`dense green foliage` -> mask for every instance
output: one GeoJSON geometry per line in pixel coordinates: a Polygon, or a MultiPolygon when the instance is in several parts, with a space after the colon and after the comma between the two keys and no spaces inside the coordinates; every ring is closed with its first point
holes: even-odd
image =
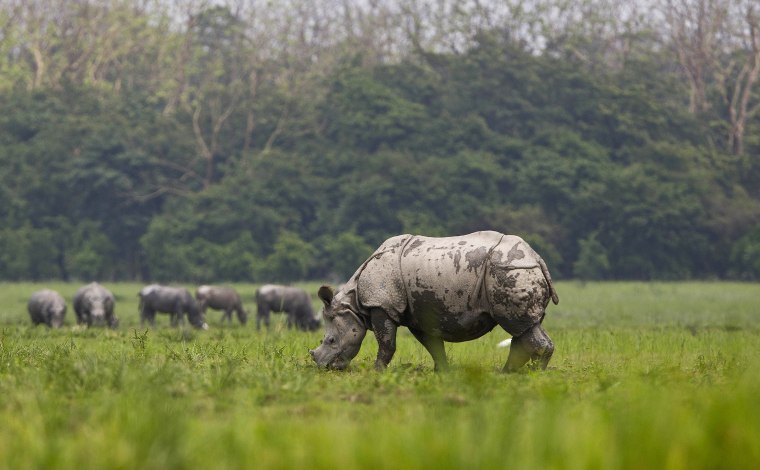
{"type": "MultiPolygon", "coordinates": [[[[0,287],[0,460],[8,468],[304,468],[576,468],[755,469],[760,463],[760,405],[756,397],[760,382],[760,320],[757,314],[758,285],[735,283],[559,283],[561,303],[548,309],[545,325],[557,348],[548,371],[505,375],[497,372],[506,360],[507,350],[494,347],[507,334],[498,329],[475,341],[445,345],[453,367],[449,373],[435,374],[430,356],[405,329],[400,330],[397,354],[385,374],[372,369],[377,346],[370,334],[348,372],[332,372],[315,369],[306,351],[317,344],[322,334],[287,331],[279,314],[269,334],[249,326],[220,326],[221,313],[209,312],[210,331],[200,332],[168,328],[168,317],[159,315],[157,330],[137,330],[136,295],[140,284],[112,284],[122,325],[119,330],[75,328],[71,313],[64,329],[31,328],[23,305],[39,284],[5,284],[0,287]]],[[[79,284],[48,284],[70,300],[79,284]]],[[[236,285],[250,311],[255,285],[236,285]]],[[[316,284],[302,286],[314,293],[316,284]]]]}
{"type": "MultiPolygon", "coordinates": [[[[9,19],[2,35],[18,42],[0,64],[0,279],[134,279],[204,281],[288,281],[329,277],[343,280],[383,239],[402,232],[442,236],[491,229],[523,236],[545,257],[555,276],[600,279],[760,278],[760,139],[760,117],[749,114],[741,154],[726,144],[726,117],[718,88],[709,88],[707,112],[696,114],[688,109],[689,93],[672,44],[641,31],[626,37],[630,47],[622,59],[598,48],[590,29],[555,36],[540,50],[498,26],[478,30],[453,51],[436,44],[407,48],[389,57],[352,39],[327,41],[317,50],[283,40],[265,44],[249,19],[221,6],[195,12],[187,24],[167,26],[172,17],[160,9],[124,12],[130,2],[113,2],[109,9],[66,10],[72,23],[103,43],[88,56],[73,58],[83,46],[63,29],[25,30],[9,19]],[[44,63],[34,53],[44,45],[34,34],[50,34],[44,63]],[[94,14],[112,33],[88,29],[94,14]]],[[[753,89],[752,105],[760,94],[753,89]]]]}

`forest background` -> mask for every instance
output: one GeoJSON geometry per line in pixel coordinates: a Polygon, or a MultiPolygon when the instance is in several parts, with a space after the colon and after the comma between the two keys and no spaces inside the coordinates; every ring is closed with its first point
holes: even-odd
{"type": "Polygon", "coordinates": [[[490,229],[521,235],[546,259],[555,277],[590,279],[759,279],[760,267],[760,8],[754,0],[672,0],[651,3],[622,0],[460,0],[283,0],[279,1],[79,0],[0,0],[0,278],[7,280],[127,280],[268,282],[307,279],[344,280],[386,237],[406,232],[440,237],[490,229]]]}

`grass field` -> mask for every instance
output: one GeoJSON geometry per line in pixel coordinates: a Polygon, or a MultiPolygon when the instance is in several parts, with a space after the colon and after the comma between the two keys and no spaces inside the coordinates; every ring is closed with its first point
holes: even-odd
{"type": "MultiPolygon", "coordinates": [[[[433,374],[431,358],[405,329],[401,330],[397,354],[385,374],[371,369],[377,347],[371,332],[348,372],[317,371],[306,350],[317,345],[322,334],[287,331],[280,315],[270,332],[257,332],[254,326],[220,326],[220,312],[208,314],[209,332],[169,328],[166,315],[159,315],[156,330],[140,330],[137,312],[137,284],[106,284],[116,294],[120,330],[75,329],[70,303],[65,329],[32,328],[24,305],[31,292],[44,286],[29,284],[0,284],[0,468],[282,468],[325,469],[568,468],[587,469],[632,468],[760,468],[760,285],[732,283],[559,283],[560,305],[550,307],[544,323],[557,348],[548,371],[505,375],[497,372],[506,360],[507,351],[494,346],[508,335],[499,329],[473,342],[446,345],[453,371],[433,374]]],[[[237,285],[254,320],[253,285],[237,285]]],[[[70,301],[79,284],[45,284],[60,291],[70,301]]],[[[303,285],[315,293],[317,284],[303,285]]]]}

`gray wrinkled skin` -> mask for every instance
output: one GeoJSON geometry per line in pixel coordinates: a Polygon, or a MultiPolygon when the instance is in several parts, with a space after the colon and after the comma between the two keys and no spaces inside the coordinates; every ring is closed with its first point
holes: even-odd
{"type": "Polygon", "coordinates": [[[85,324],[89,327],[95,325],[106,325],[115,329],[118,325],[118,318],[114,315],[115,301],[113,294],[107,289],[96,282],[94,282],[80,288],[76,293],[73,300],[73,306],[77,319],[78,324],[85,324]]]}
{"type": "Polygon", "coordinates": [[[144,287],[139,293],[139,309],[142,327],[147,319],[151,327],[155,327],[155,313],[168,313],[171,317],[171,325],[176,326],[184,321],[182,317],[186,314],[191,325],[200,329],[207,330],[208,326],[196,301],[187,289],[183,288],[164,286],[153,284],[144,287]]]}
{"type": "Polygon", "coordinates": [[[28,302],[27,307],[32,321],[34,325],[45,324],[50,327],[55,328],[60,328],[63,324],[64,317],[67,309],[65,300],[60,294],[55,291],[47,289],[43,289],[32,294],[28,302]]]}
{"type": "Polygon", "coordinates": [[[256,292],[257,313],[256,326],[258,330],[262,321],[269,329],[271,312],[283,312],[286,314],[287,328],[295,326],[302,331],[313,331],[319,328],[320,322],[316,316],[308,293],[302,289],[294,287],[268,284],[260,287],[256,292]]]}
{"type": "Polygon", "coordinates": [[[203,314],[205,315],[207,308],[225,311],[221,321],[228,321],[231,325],[232,321],[232,311],[236,312],[237,317],[240,323],[244,325],[246,324],[248,316],[242,305],[241,299],[236,290],[226,287],[211,286],[203,285],[196,290],[196,299],[203,314]]]}
{"type": "Polygon", "coordinates": [[[553,343],[541,326],[549,300],[559,301],[546,265],[539,255],[520,237],[489,231],[455,237],[437,238],[408,235],[396,236],[385,241],[356,272],[345,286],[335,294],[325,285],[317,293],[324,303],[325,339],[311,354],[317,365],[339,369],[345,368],[358,351],[367,329],[374,331],[379,347],[375,368],[384,369],[393,357],[396,347],[396,329],[405,325],[432,355],[437,371],[448,367],[443,343],[467,341],[480,337],[499,325],[514,337],[504,372],[516,371],[529,361],[545,369],[554,350],[553,343]]]}

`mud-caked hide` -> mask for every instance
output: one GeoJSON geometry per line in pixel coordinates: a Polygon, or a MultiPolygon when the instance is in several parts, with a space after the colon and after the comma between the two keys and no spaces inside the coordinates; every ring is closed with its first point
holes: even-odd
{"type": "Polygon", "coordinates": [[[491,315],[482,314],[500,307],[508,312],[508,319],[501,325],[511,334],[517,336],[541,321],[548,300],[556,296],[540,256],[521,237],[489,231],[483,231],[464,236],[437,238],[409,235],[402,235],[388,239],[357,271],[343,290],[358,295],[356,307],[366,314],[372,307],[382,308],[397,324],[414,326],[450,341],[461,341],[479,336],[493,328],[496,324],[491,315]],[[471,327],[463,333],[456,323],[447,326],[447,322],[464,323],[466,320],[471,327]],[[482,322],[472,318],[482,316],[482,322]]]}

